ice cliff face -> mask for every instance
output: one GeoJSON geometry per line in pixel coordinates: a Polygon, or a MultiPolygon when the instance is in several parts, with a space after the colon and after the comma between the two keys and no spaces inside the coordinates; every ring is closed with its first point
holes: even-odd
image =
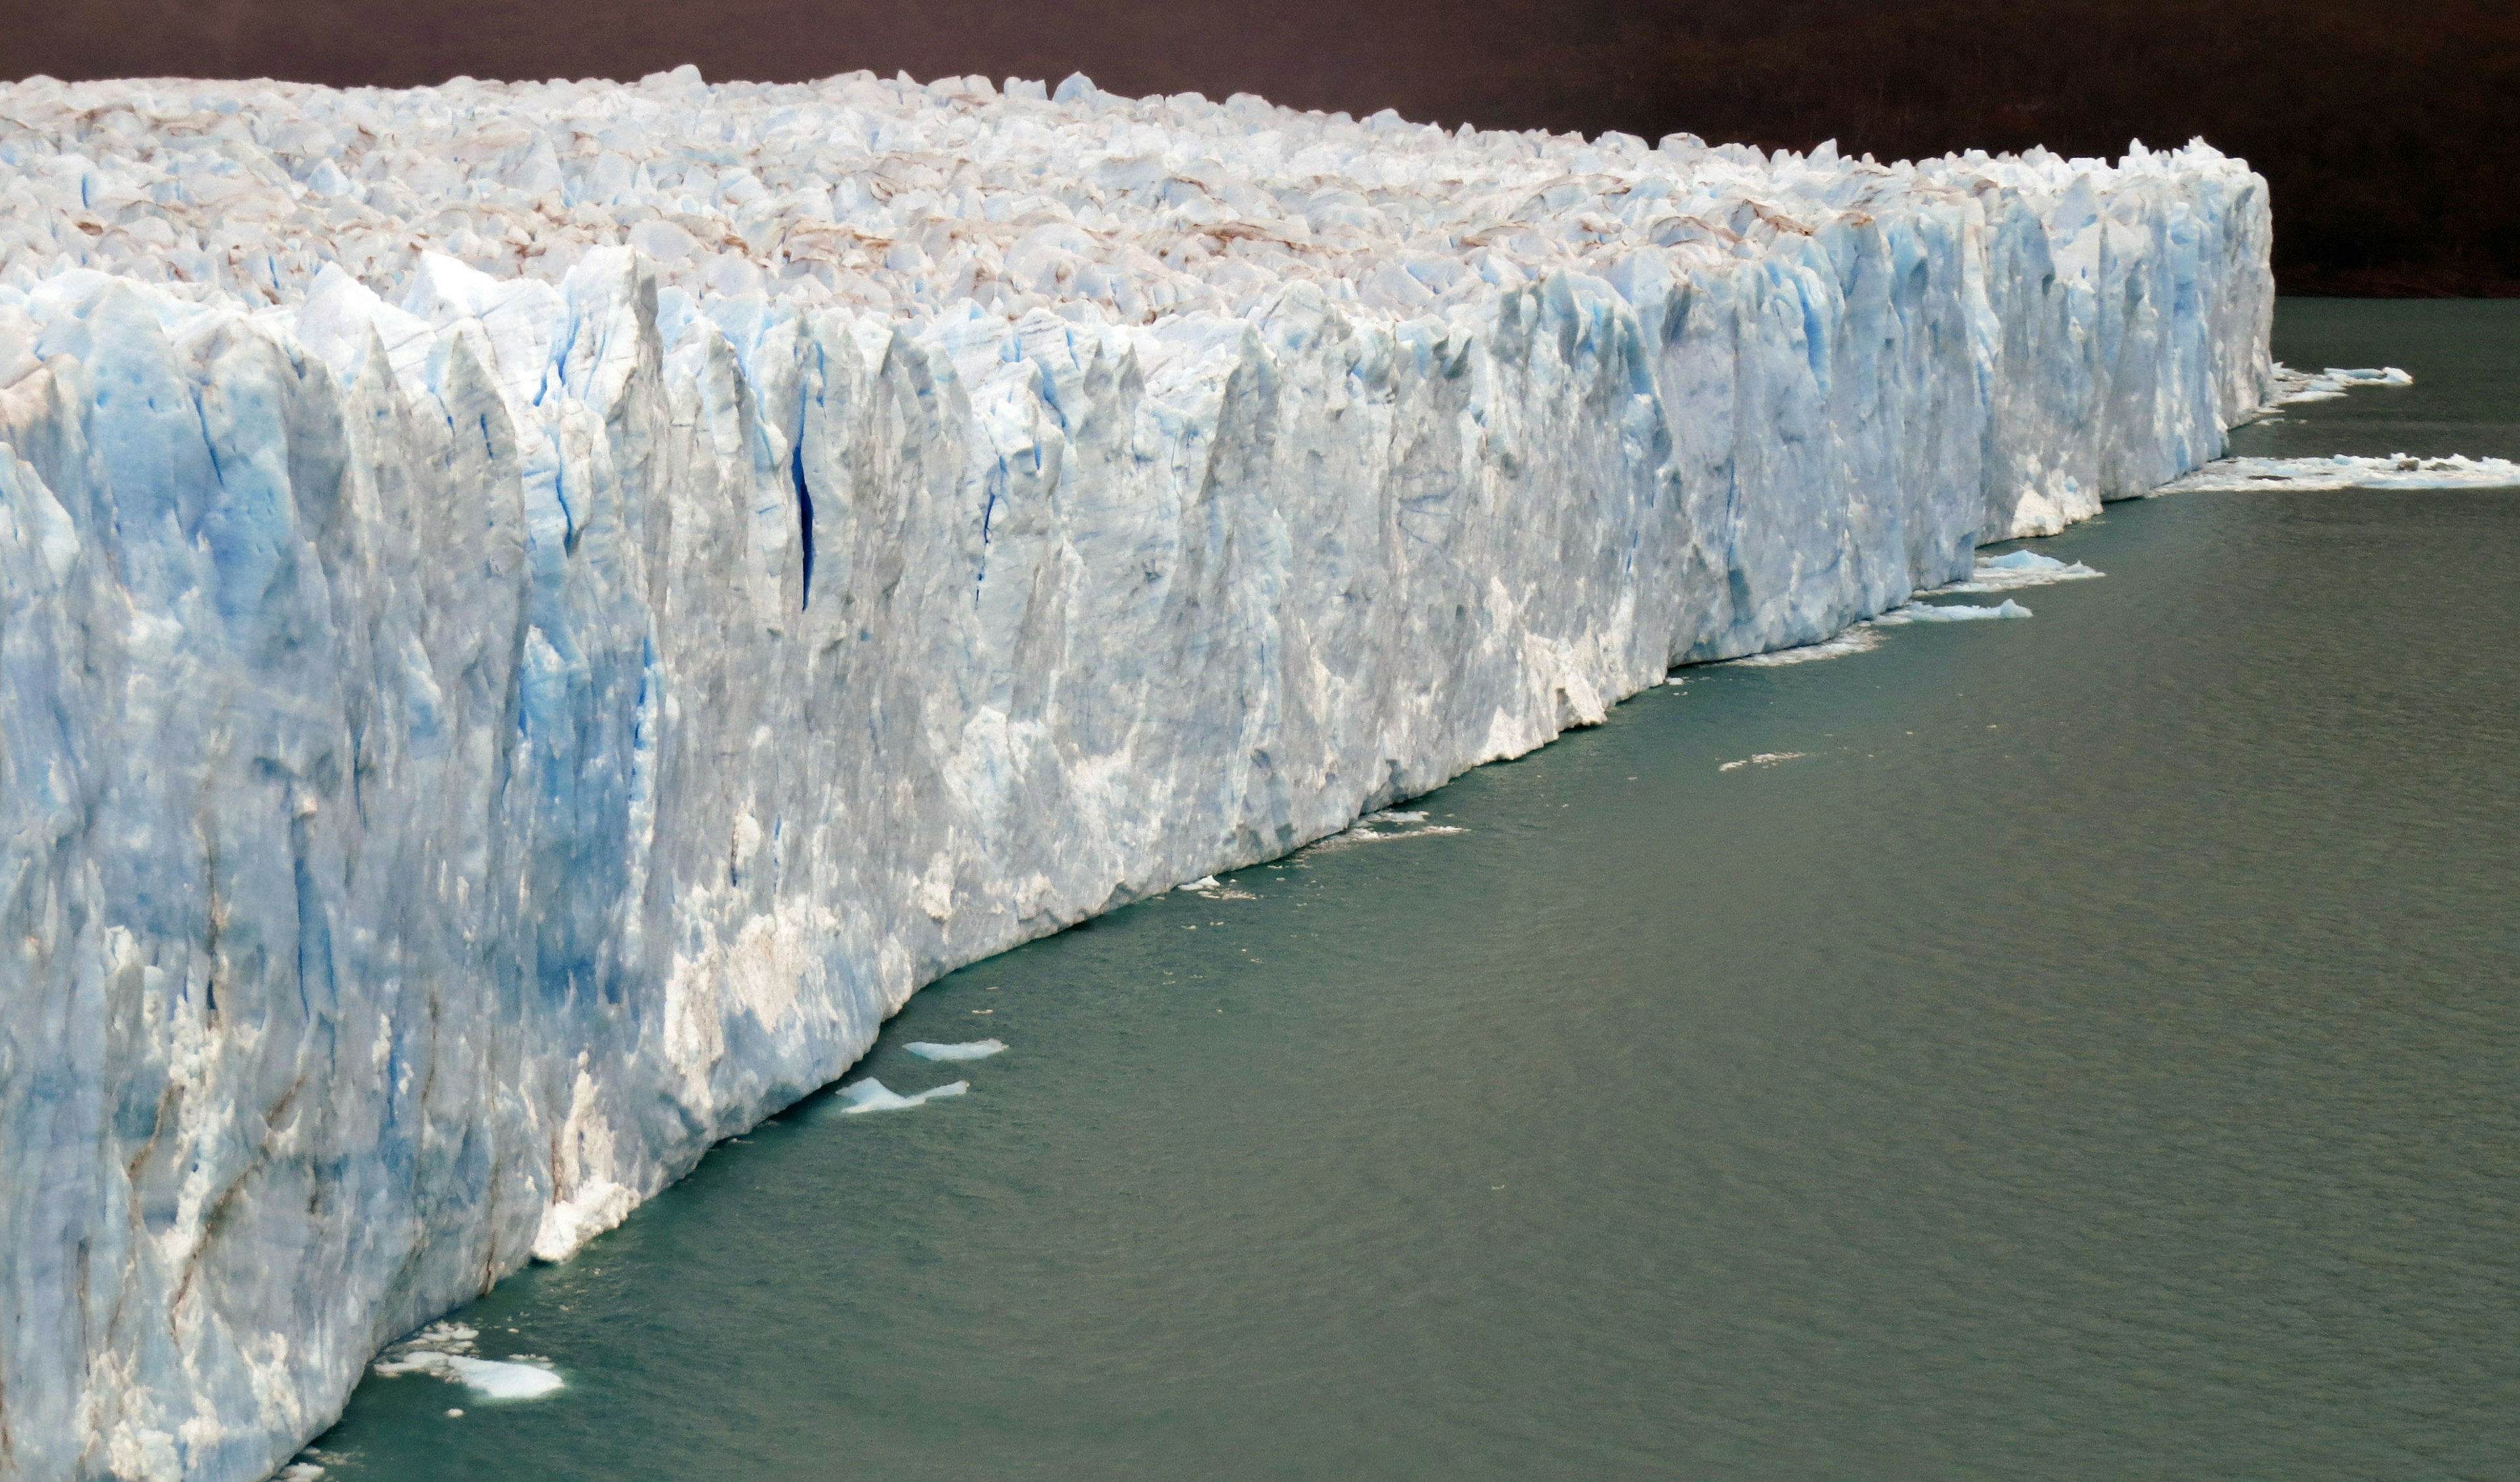
{"type": "Polygon", "coordinates": [[[187,82],[0,86],[0,1477],[256,1477],[334,1416],[369,1354],[529,1258],[565,1256],[734,1132],[840,1072],[916,987],[951,967],[1184,879],[1278,854],[1483,761],[1527,751],[1688,660],[1806,643],[1966,571],[1977,540],[2050,529],[2202,463],[2269,385],[2268,200],[2260,178],[2202,146],[2119,162],[1970,157],[1890,166],[1666,141],[1485,134],[1208,102],[965,79],[705,87],[688,71],[621,86],[458,84],[407,93],[187,82]]]}

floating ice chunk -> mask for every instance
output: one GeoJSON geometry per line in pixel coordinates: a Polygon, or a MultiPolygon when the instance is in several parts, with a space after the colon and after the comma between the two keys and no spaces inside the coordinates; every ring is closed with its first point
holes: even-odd
{"type": "Polygon", "coordinates": [[[562,1378],[553,1370],[531,1364],[487,1360],[466,1356],[448,1356],[445,1361],[451,1376],[484,1398],[504,1400],[536,1399],[564,1387],[562,1378]]]}
{"type": "Polygon", "coordinates": [[[2413,383],[2411,375],[2400,368],[2329,368],[2318,373],[2298,371],[2278,364],[2274,366],[2274,393],[2267,405],[2278,406],[2342,398],[2350,389],[2367,386],[2406,386],[2413,383]]]}
{"type": "Polygon", "coordinates": [[[1835,658],[1870,651],[1880,646],[1882,639],[1869,623],[1854,624],[1824,641],[1796,648],[1764,652],[1725,661],[1728,666],[1776,667],[1835,658]]]}
{"type": "Polygon", "coordinates": [[[1946,622],[1996,619],[2029,618],[2034,615],[2032,610],[2008,599],[1994,606],[1914,603],[1883,614],[1871,621],[1876,626],[1893,626],[1921,622],[1946,622]]]}
{"type": "Polygon", "coordinates": [[[1810,753],[1798,751],[1757,753],[1750,757],[1719,764],[1719,772],[1728,772],[1751,766],[1764,767],[1771,766],[1789,760],[1806,758],[1810,753]]]}
{"type": "Polygon", "coordinates": [[[964,1095],[969,1090],[968,1082],[957,1081],[905,1097],[892,1092],[878,1080],[870,1078],[840,1088],[838,1095],[845,1103],[843,1115],[912,1108],[931,1100],[964,1095]]]}
{"type": "MultiPolygon", "coordinates": [[[[1825,641],[1799,648],[1770,651],[1724,661],[1729,666],[1774,667],[1833,658],[1870,651],[1883,642],[1878,629],[1919,623],[2032,617],[2032,610],[2008,599],[1995,606],[1913,603],[1846,628],[1825,641]]],[[[1935,590],[1942,594],[1993,592],[2054,581],[2082,579],[2104,574],[2077,562],[2071,564],[2023,550],[1978,563],[1976,579],[1935,590]]]]}
{"type": "Polygon", "coordinates": [[[1207,891],[1219,888],[1219,880],[1212,875],[1186,883],[1182,888],[1193,891],[1207,891]]]}
{"type": "Polygon", "coordinates": [[[1934,590],[1940,594],[1989,594],[2067,581],[2096,578],[2105,574],[2081,562],[2070,562],[2023,548],[1999,557],[1979,559],[1969,579],[1934,590]]]}
{"type": "Polygon", "coordinates": [[[1004,1052],[1008,1047],[1003,1041],[991,1038],[975,1042],[955,1043],[912,1042],[903,1047],[911,1054],[928,1061],[958,1061],[982,1059],[1004,1052]]]}
{"type": "Polygon", "coordinates": [[[1363,843],[1465,833],[1467,830],[1458,826],[1428,823],[1426,812],[1384,810],[1362,818],[1347,831],[1318,841],[1309,847],[1310,851],[1328,851],[1363,843]]]}
{"type": "Polygon", "coordinates": [[[2236,458],[2218,461],[2161,487],[2156,493],[2216,492],[2262,490],[2316,492],[2356,488],[2378,489],[2453,489],[2520,486],[2520,464],[2497,458],[2470,459],[2455,455],[2428,459],[2400,454],[2384,458],[2338,456],[2323,458],[2236,458]]]}
{"type": "Polygon", "coordinates": [[[467,1325],[440,1322],[392,1347],[373,1366],[376,1374],[390,1377],[418,1372],[464,1385],[485,1398],[503,1400],[538,1398],[563,1387],[562,1378],[544,1364],[528,1360],[485,1360],[472,1353],[479,1333],[467,1325]]]}

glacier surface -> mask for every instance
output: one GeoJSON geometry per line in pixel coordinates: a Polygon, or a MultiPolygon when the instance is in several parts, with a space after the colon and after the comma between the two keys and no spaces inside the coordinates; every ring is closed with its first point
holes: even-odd
{"type": "Polygon", "coordinates": [[[922,982],[1101,911],[1321,839],[1479,763],[1528,751],[1688,662],[1807,646],[1969,574],[1979,541],[2048,532],[2202,465],[2273,391],[2266,185],[2203,144],[2106,160],[1975,155],[1897,164],[1701,143],[1444,130],[1404,121],[972,77],[709,86],[688,68],[630,84],[457,82],[409,92],[170,80],[0,85],[0,1476],[232,1480],[266,1475],[336,1415],[369,1356],[535,1257],[563,1259],[729,1136],[839,1075],[922,982]]]}

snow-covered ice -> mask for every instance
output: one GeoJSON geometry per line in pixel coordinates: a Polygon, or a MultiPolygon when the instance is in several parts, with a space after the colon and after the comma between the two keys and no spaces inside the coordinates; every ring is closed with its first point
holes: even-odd
{"type": "Polygon", "coordinates": [[[630,85],[457,83],[410,92],[163,80],[0,88],[0,1473],[228,1481],[268,1474],[337,1414],[371,1354],[535,1256],[563,1259],[733,1134],[839,1075],[922,982],[1101,911],[1324,838],[1422,837],[1443,826],[1348,826],[1483,761],[1523,753],[1687,663],[1807,646],[1968,574],[1979,541],[2048,532],[2203,464],[2273,390],[2265,182],[2211,148],[1880,163],[1700,143],[1475,132],[1225,102],[962,78],[706,86],[688,68],[630,85]]]}
{"type": "Polygon", "coordinates": [[[903,1046],[909,1053],[921,1058],[932,1061],[959,1061],[982,1059],[1004,1052],[1009,1047],[1002,1040],[991,1038],[978,1041],[958,1043],[911,1042],[903,1046]]]}
{"type": "Polygon", "coordinates": [[[2520,487],[2520,463],[2493,458],[2471,459],[2463,456],[2416,457],[2401,454],[2386,457],[2241,458],[2220,460],[2163,486],[2158,493],[2267,491],[2330,491],[2354,488],[2426,490],[2520,487]]]}
{"type": "Polygon", "coordinates": [[[932,1100],[962,1096],[969,1090],[969,1083],[961,1081],[952,1082],[907,1096],[892,1092],[878,1080],[869,1078],[840,1087],[836,1095],[845,1103],[842,1108],[843,1115],[913,1108],[932,1100]]]}

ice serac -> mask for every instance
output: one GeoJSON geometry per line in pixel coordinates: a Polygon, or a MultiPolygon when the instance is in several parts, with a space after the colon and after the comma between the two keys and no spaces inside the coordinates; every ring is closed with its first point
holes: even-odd
{"type": "Polygon", "coordinates": [[[687,69],[633,85],[457,83],[409,93],[170,81],[0,86],[0,1476],[234,1480],[266,1474],[336,1415],[369,1356],[535,1256],[562,1259],[735,1132],[842,1072],[922,982],[1102,910],[1338,831],[1363,814],[1592,721],[1674,664],[1808,644],[1968,573],[1979,540],[2050,530],[2203,463],[2271,388],[2267,190],[2245,166],[2201,145],[2116,161],[1969,156],[1892,165],[1667,140],[1444,131],[1401,121],[972,78],[709,87],[687,69]]]}

